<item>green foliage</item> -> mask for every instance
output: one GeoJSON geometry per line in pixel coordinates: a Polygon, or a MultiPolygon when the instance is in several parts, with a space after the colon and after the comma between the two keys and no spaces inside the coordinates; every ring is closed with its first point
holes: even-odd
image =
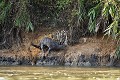
{"type": "Polygon", "coordinates": [[[88,13],[89,19],[89,25],[88,23],[89,27],[88,27],[90,31],[90,32],[94,32],[95,31],[96,23],[98,15],[100,15],[100,13],[101,3],[98,3],[95,7],[91,8],[88,13]]]}
{"type": "MultiPolygon", "coordinates": [[[[120,7],[119,2],[112,0],[107,0],[109,1],[103,0],[99,0],[101,1],[97,0],[99,1],[98,2],[96,6],[91,8],[88,13],[89,19],[89,25],[88,23],[89,27],[88,27],[90,31],[91,32],[95,32],[95,30],[97,23],[96,22],[99,16],[103,17],[106,21],[109,21],[109,17],[111,16],[112,20],[111,19],[112,23],[110,23],[104,32],[105,32],[105,35],[111,36],[112,34],[113,38],[117,39],[118,36],[120,36],[120,31],[118,27],[119,22],[120,18],[119,14],[120,16],[120,7]]],[[[95,2],[97,2],[96,0],[95,2]]]]}
{"type": "Polygon", "coordinates": [[[120,58],[120,46],[118,46],[115,53],[118,58],[120,58]]]}
{"type": "MultiPolygon", "coordinates": [[[[32,24],[30,20],[30,16],[27,10],[27,6],[26,6],[28,3],[27,4],[28,0],[20,0],[19,3],[20,1],[19,5],[16,6],[19,6],[19,10],[18,10],[17,14],[13,14],[16,15],[14,19],[13,18],[14,24],[15,26],[22,27],[26,27],[26,28],[28,31],[31,30],[33,31],[34,29],[32,24]]],[[[5,22],[10,15],[12,8],[12,3],[10,1],[6,2],[4,1],[6,0],[2,0],[0,3],[0,21],[1,23],[5,22]]]]}
{"type": "Polygon", "coordinates": [[[117,5],[118,3],[112,0],[111,0],[108,2],[104,3],[104,7],[102,11],[102,15],[107,21],[109,16],[109,14],[112,18],[113,22],[109,25],[105,31],[105,35],[111,36],[109,35],[112,35],[116,40],[117,38],[120,34],[120,32],[118,28],[118,23],[120,18],[119,14],[120,14],[119,10],[120,10],[118,7],[120,6],[117,5]]]}
{"type": "Polygon", "coordinates": [[[116,20],[112,22],[105,31],[105,35],[110,35],[108,36],[112,35],[115,39],[118,37],[118,31],[117,33],[118,29],[117,31],[118,23],[118,21],[116,20]]]}
{"type": "Polygon", "coordinates": [[[73,0],[57,0],[57,5],[60,11],[62,8],[64,10],[66,6],[70,4],[72,1],[73,0]]]}
{"type": "Polygon", "coordinates": [[[37,4],[44,5],[48,5],[53,3],[55,1],[49,0],[33,0],[35,1],[31,1],[37,4]]]}
{"type": "Polygon", "coordinates": [[[78,0],[79,9],[78,10],[78,15],[80,22],[82,19],[83,21],[86,16],[86,12],[84,4],[85,4],[85,0],[78,0]]]}
{"type": "Polygon", "coordinates": [[[103,17],[108,18],[108,17],[110,14],[112,18],[113,18],[117,17],[118,13],[117,9],[118,11],[117,6],[117,4],[112,2],[110,3],[111,2],[107,3],[109,2],[105,3],[104,2],[104,7],[102,11],[102,16],[105,16],[103,17]]]}
{"type": "Polygon", "coordinates": [[[30,16],[27,10],[27,5],[26,7],[27,3],[27,0],[20,0],[20,4],[19,7],[20,5],[19,11],[18,11],[14,22],[15,26],[22,27],[26,27],[26,29],[27,31],[32,30],[33,32],[34,29],[32,24],[30,20],[30,16]]]}
{"type": "MultiPolygon", "coordinates": [[[[99,17],[105,18],[103,19],[107,21],[106,22],[108,21],[109,23],[106,28],[106,26],[99,26],[107,30],[104,31],[105,35],[112,36],[113,36],[113,38],[117,39],[118,37],[119,35],[120,37],[120,31],[118,27],[118,25],[120,21],[120,5],[119,1],[115,0],[77,0],[73,1],[69,0],[57,0],[57,4],[59,7],[59,9],[63,9],[64,10],[67,5],[73,5],[74,3],[74,7],[76,4],[78,8],[71,8],[72,10],[71,15],[73,19],[75,15],[76,16],[79,18],[76,18],[77,23],[78,24],[86,18],[87,15],[89,18],[88,28],[90,31],[91,32],[95,33],[95,30],[98,23],[97,21],[99,17]],[[113,17],[112,18],[111,22],[113,23],[109,22],[109,16],[113,17]],[[87,13],[89,14],[86,14],[87,13]]],[[[106,23],[101,23],[104,24],[106,23]]]]}
{"type": "Polygon", "coordinates": [[[5,1],[3,1],[5,0],[1,1],[0,6],[0,22],[3,23],[7,17],[8,14],[11,8],[11,3],[5,4],[5,1]]]}
{"type": "MultiPolygon", "coordinates": [[[[19,9],[18,10],[17,14],[15,14],[13,19],[14,23],[14,25],[21,28],[21,27],[25,27],[27,31],[32,30],[33,32],[34,28],[30,18],[30,14],[27,5],[29,5],[29,1],[30,1],[34,2],[37,6],[40,5],[42,9],[42,7],[47,7],[50,9],[47,12],[50,14],[44,14],[44,17],[49,17],[45,15],[48,15],[54,17],[55,20],[54,21],[58,20],[57,17],[66,10],[67,10],[68,14],[72,18],[75,18],[77,23],[75,24],[79,24],[81,22],[85,22],[84,20],[88,18],[89,19],[88,28],[90,31],[91,32],[95,32],[95,29],[97,24],[97,20],[99,17],[103,17],[107,22],[108,20],[110,15],[112,18],[112,23],[109,24],[104,32],[105,32],[105,36],[106,35],[112,36],[111,35],[115,38],[118,38],[116,37],[120,36],[120,30],[118,29],[118,25],[120,21],[120,2],[117,0],[33,0],[35,1],[29,0],[19,0],[19,4],[17,5],[19,9]]],[[[7,18],[7,16],[9,16],[10,11],[12,7],[11,7],[12,5],[10,1],[8,0],[7,4],[5,1],[6,0],[1,0],[0,3],[0,22],[4,22],[7,18]]],[[[71,20],[65,19],[72,24],[72,19],[71,20]]],[[[37,8],[36,5],[35,8],[37,8]]],[[[74,19],[73,20],[74,22],[74,19]]]]}

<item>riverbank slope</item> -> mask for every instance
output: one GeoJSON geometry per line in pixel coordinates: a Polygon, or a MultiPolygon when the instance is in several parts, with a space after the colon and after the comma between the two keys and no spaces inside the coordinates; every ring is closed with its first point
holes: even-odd
{"type": "Polygon", "coordinates": [[[73,46],[68,45],[65,49],[65,50],[55,52],[51,52],[45,60],[42,60],[42,54],[40,50],[31,46],[31,42],[34,42],[35,44],[39,44],[39,42],[42,38],[47,36],[48,37],[58,29],[54,28],[56,29],[46,28],[43,29],[40,29],[34,33],[22,33],[26,35],[23,36],[23,41],[21,44],[21,46],[17,45],[16,47],[16,45],[10,49],[8,50],[1,50],[0,53],[0,65],[30,65],[36,62],[37,67],[38,66],[57,65],[74,66],[120,66],[119,63],[120,62],[117,58],[116,60],[115,52],[117,45],[115,40],[104,38],[104,40],[102,36],[82,37],[79,39],[79,43],[73,46]]]}

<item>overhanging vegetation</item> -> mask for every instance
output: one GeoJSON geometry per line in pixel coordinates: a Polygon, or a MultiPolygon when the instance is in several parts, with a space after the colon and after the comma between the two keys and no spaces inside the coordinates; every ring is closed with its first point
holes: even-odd
{"type": "MultiPolygon", "coordinates": [[[[82,36],[85,36],[91,34],[100,34],[104,33],[104,35],[112,36],[115,39],[120,40],[119,35],[120,37],[120,1],[118,0],[55,0],[20,0],[16,1],[6,0],[1,0],[0,3],[0,49],[9,48],[15,43],[19,44],[22,41],[21,36],[21,32],[24,31],[35,31],[36,27],[41,26],[39,25],[50,26],[54,26],[63,27],[69,29],[72,34],[71,35],[71,41],[75,41],[82,36]]],[[[74,44],[76,42],[70,42],[74,44]]]]}

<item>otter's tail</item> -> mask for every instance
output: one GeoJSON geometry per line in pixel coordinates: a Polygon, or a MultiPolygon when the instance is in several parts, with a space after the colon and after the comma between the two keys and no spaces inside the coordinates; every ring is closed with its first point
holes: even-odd
{"type": "Polygon", "coordinates": [[[31,42],[31,45],[37,48],[41,49],[40,46],[41,45],[35,45],[35,44],[31,42]]]}

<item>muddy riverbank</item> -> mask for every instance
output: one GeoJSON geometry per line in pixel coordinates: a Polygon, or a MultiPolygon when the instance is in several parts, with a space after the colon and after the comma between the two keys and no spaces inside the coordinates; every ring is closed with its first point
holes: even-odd
{"type": "Polygon", "coordinates": [[[33,64],[37,66],[72,66],[85,67],[83,66],[90,67],[98,67],[103,66],[116,67],[120,67],[120,59],[117,58],[115,54],[116,46],[116,42],[113,40],[105,40],[101,38],[91,37],[93,38],[82,38],[80,39],[80,43],[76,45],[72,46],[67,46],[64,50],[55,52],[54,51],[50,52],[50,54],[45,58],[44,59],[40,50],[35,48],[31,46],[30,45],[29,51],[26,47],[26,50],[24,45],[20,50],[16,51],[9,50],[7,51],[3,51],[2,49],[0,56],[0,65],[4,66],[7,65],[31,65],[33,64]]]}

